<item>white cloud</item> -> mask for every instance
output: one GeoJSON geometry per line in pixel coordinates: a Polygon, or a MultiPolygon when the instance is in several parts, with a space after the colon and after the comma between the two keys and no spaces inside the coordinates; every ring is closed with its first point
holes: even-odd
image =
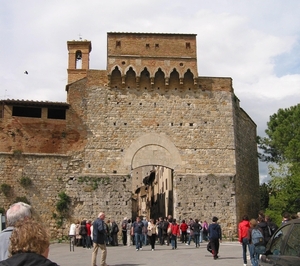
{"type": "Polygon", "coordinates": [[[84,39],[92,40],[92,48],[90,65],[91,69],[106,69],[106,33],[110,31],[125,32],[156,32],[193,33],[197,34],[198,72],[200,76],[223,76],[232,77],[235,93],[241,101],[241,105],[257,124],[259,134],[263,134],[268,118],[280,108],[297,104],[300,95],[300,73],[297,73],[297,65],[299,70],[300,11],[300,1],[296,0],[285,1],[281,0],[255,0],[251,1],[221,0],[208,1],[202,0],[171,1],[163,0],[142,1],[138,0],[117,0],[105,1],[91,0],[75,2],[70,0],[37,1],[33,0],[21,1],[1,1],[0,19],[0,32],[1,36],[0,49],[1,62],[0,67],[0,97],[20,99],[62,101],[66,100],[65,86],[67,82],[67,52],[66,41],[78,38],[80,33],[84,39]],[[28,71],[30,75],[23,75],[24,70],[28,71]]]}

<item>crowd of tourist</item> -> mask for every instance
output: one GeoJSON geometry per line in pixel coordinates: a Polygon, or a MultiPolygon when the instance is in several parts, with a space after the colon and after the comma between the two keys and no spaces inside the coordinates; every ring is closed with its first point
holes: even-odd
{"type": "MultiPolygon", "coordinates": [[[[265,215],[263,211],[260,211],[257,218],[249,219],[248,215],[244,215],[241,221],[238,226],[238,239],[241,245],[242,245],[243,259],[244,266],[248,265],[247,264],[247,248],[249,251],[251,263],[254,266],[259,266],[259,256],[265,253],[266,249],[266,245],[278,228],[278,227],[271,219],[269,215],[265,215]]],[[[289,213],[285,212],[282,218],[282,224],[286,223],[292,219],[300,218],[297,214],[293,216],[289,213]]]]}

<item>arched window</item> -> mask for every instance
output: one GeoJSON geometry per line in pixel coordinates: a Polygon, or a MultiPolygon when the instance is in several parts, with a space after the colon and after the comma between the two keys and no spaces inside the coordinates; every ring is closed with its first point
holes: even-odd
{"type": "Polygon", "coordinates": [[[179,74],[175,68],[174,69],[171,73],[170,76],[169,85],[170,89],[177,89],[175,88],[179,89],[180,85],[179,74]]]}
{"type": "Polygon", "coordinates": [[[116,66],[114,70],[112,71],[111,78],[111,87],[114,88],[114,87],[121,88],[122,86],[122,80],[121,73],[117,66],[116,66]]]}
{"type": "Polygon", "coordinates": [[[125,84],[126,88],[136,88],[136,74],[132,68],[131,66],[128,71],[126,73],[125,84]]]}
{"type": "Polygon", "coordinates": [[[147,89],[151,88],[151,85],[150,74],[146,67],[145,67],[143,71],[141,72],[140,79],[140,88],[147,89]]]}
{"type": "Polygon", "coordinates": [[[75,55],[76,61],[76,69],[82,69],[82,52],[79,50],[77,50],[75,55]]]}
{"type": "Polygon", "coordinates": [[[165,75],[163,71],[162,71],[160,67],[156,73],[155,72],[154,84],[154,88],[156,89],[160,88],[158,89],[164,89],[165,87],[165,75]]]}
{"type": "Polygon", "coordinates": [[[189,68],[186,73],[184,75],[184,82],[183,80],[184,88],[187,89],[192,89],[194,87],[194,83],[193,74],[190,70],[189,68]]]}

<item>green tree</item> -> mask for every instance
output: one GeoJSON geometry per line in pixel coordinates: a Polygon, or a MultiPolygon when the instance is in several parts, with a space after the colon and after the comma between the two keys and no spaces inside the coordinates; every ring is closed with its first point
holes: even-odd
{"type": "Polygon", "coordinates": [[[259,154],[260,160],[271,163],[269,166],[269,173],[271,177],[271,181],[268,184],[270,190],[269,193],[270,195],[268,207],[265,212],[273,217],[277,222],[280,221],[282,213],[286,211],[291,213],[295,213],[299,211],[300,203],[300,104],[286,109],[279,109],[277,113],[270,116],[270,120],[267,124],[266,137],[262,138],[258,137],[259,147],[263,152],[259,154]]]}
{"type": "Polygon", "coordinates": [[[262,210],[266,210],[268,208],[269,202],[269,190],[270,190],[268,186],[268,184],[264,183],[261,185],[260,186],[260,209],[262,210]]]}

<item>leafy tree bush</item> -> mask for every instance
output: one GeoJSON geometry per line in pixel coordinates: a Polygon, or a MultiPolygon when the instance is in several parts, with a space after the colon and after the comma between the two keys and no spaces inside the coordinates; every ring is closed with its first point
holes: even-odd
{"type": "Polygon", "coordinates": [[[0,187],[3,194],[7,197],[10,195],[11,190],[11,186],[8,184],[4,183],[0,185],[2,186],[0,187]]]}
{"type": "Polygon", "coordinates": [[[271,181],[268,183],[269,191],[269,202],[266,213],[275,219],[278,224],[281,221],[283,212],[288,212],[292,214],[298,212],[300,208],[300,104],[286,109],[279,109],[277,113],[270,116],[270,120],[267,124],[266,137],[262,138],[258,137],[259,148],[264,152],[258,155],[262,161],[272,163],[269,167],[269,173],[271,177],[271,181]]]}
{"type": "Polygon", "coordinates": [[[62,214],[66,214],[67,213],[69,208],[69,204],[71,203],[71,198],[64,192],[62,192],[58,194],[59,199],[60,198],[56,205],[56,208],[58,212],[62,214]]]}
{"type": "Polygon", "coordinates": [[[19,183],[22,185],[20,186],[26,187],[30,186],[32,184],[32,180],[28,177],[21,177],[21,180],[20,178],[19,183]]]}

